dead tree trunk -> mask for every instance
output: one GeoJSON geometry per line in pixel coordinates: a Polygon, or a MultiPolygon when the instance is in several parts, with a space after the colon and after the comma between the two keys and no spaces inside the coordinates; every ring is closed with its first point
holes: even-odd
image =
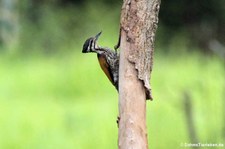
{"type": "Polygon", "coordinates": [[[119,149],[147,149],[148,147],[147,139],[146,118],[146,99],[152,99],[151,93],[150,82],[150,73],[152,69],[152,65],[153,61],[152,57],[156,30],[157,28],[159,7],[160,5],[160,0],[124,0],[122,8],[120,25],[121,27],[121,35],[120,42],[121,44],[119,76],[119,118],[120,116],[119,125],[119,139],[118,141],[119,149]]]}
{"type": "Polygon", "coordinates": [[[193,107],[190,95],[189,94],[186,90],[183,94],[184,98],[183,100],[185,113],[186,121],[188,122],[186,122],[189,134],[190,140],[193,143],[197,143],[199,142],[198,139],[195,126],[193,114],[193,107]]]}

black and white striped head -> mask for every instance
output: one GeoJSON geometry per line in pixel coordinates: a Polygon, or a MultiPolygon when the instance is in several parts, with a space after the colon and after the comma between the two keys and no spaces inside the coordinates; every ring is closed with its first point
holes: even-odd
{"type": "Polygon", "coordinates": [[[83,53],[96,52],[96,46],[97,48],[96,42],[101,34],[103,32],[99,32],[97,35],[86,40],[83,46],[82,54],[83,53]]]}

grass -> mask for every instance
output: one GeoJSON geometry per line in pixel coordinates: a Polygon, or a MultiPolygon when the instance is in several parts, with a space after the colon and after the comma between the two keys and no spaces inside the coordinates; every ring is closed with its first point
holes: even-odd
{"type": "MultiPolygon", "coordinates": [[[[117,148],[117,131],[116,118],[118,114],[118,95],[114,88],[109,82],[100,69],[95,54],[85,55],[76,52],[71,54],[48,57],[32,56],[29,58],[12,58],[2,55],[0,59],[0,144],[0,148],[7,149],[62,149],[109,148],[117,148]]],[[[171,55],[155,54],[155,59],[152,75],[153,102],[148,101],[147,106],[147,120],[149,144],[150,148],[156,148],[160,149],[169,148],[181,148],[180,144],[190,142],[187,130],[183,104],[183,92],[189,92],[193,105],[194,120],[198,137],[201,143],[225,143],[222,134],[222,130],[224,119],[223,111],[224,105],[224,67],[222,62],[215,57],[209,57],[194,53],[189,54],[185,53],[180,55],[171,55]]]]}

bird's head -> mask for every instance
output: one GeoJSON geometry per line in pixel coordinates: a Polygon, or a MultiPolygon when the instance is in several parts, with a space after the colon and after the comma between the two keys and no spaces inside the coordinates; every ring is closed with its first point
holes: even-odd
{"type": "Polygon", "coordinates": [[[96,52],[95,49],[97,45],[96,44],[97,41],[102,32],[99,32],[98,34],[93,37],[87,39],[84,44],[83,47],[82,53],[96,52]]]}

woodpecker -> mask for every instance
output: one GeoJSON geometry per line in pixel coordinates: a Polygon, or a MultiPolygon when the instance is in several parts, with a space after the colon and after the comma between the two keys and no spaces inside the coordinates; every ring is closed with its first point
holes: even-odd
{"type": "Polygon", "coordinates": [[[89,38],[84,42],[82,53],[97,53],[97,57],[101,68],[110,81],[115,87],[117,90],[118,91],[119,72],[119,55],[117,52],[117,50],[118,46],[115,46],[115,51],[114,51],[109,48],[104,48],[97,45],[96,43],[98,39],[101,34],[101,32],[99,32],[96,36],[89,38]]]}

